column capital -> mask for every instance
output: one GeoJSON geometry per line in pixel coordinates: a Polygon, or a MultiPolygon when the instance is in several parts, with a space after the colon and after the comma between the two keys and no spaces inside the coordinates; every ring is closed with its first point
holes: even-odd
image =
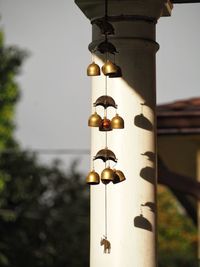
{"type": "MultiPolygon", "coordinates": [[[[155,19],[156,20],[163,16],[170,16],[172,11],[173,5],[170,0],[108,0],[108,16],[138,16],[155,19]]],[[[93,20],[104,16],[104,0],[75,0],[75,2],[86,16],[88,19],[93,20]]]]}

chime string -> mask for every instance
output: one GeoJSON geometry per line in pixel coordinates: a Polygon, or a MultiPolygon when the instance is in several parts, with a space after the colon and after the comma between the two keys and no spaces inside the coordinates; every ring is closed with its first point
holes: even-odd
{"type": "MultiPolygon", "coordinates": [[[[107,76],[105,76],[105,94],[107,97],[107,76]]],[[[107,131],[105,131],[105,146],[107,149],[107,131]]],[[[105,108],[105,116],[107,119],[107,108],[105,108]]]]}
{"type": "Polygon", "coordinates": [[[105,0],[105,17],[107,20],[108,14],[108,0],[105,0]]]}
{"type": "MultiPolygon", "coordinates": [[[[105,183],[105,201],[104,199],[105,203],[105,237],[107,240],[107,186],[105,183]]],[[[105,95],[107,96],[108,87],[106,86],[108,86],[107,81],[108,83],[107,76],[105,76],[105,95]]],[[[108,145],[107,142],[108,144],[107,131],[105,131],[105,145],[106,149],[108,145]]],[[[107,9],[107,0],[105,0],[105,14],[107,14],[106,7],[107,9]]],[[[107,119],[107,106],[105,109],[105,116],[107,119]]],[[[106,62],[108,58],[108,55],[106,52],[106,62]]],[[[108,162],[105,162],[105,169],[107,166],[106,167],[107,163],[108,162]]],[[[106,35],[105,37],[107,37],[106,35]]]]}
{"type": "Polygon", "coordinates": [[[105,237],[107,240],[107,186],[105,183],[105,237]]]}
{"type": "MultiPolygon", "coordinates": [[[[105,237],[107,240],[107,186],[105,183],[105,237]]],[[[105,0],[105,18],[107,21],[108,17],[108,0],[105,0]]],[[[107,97],[107,76],[105,76],[105,94],[107,97]]],[[[105,144],[107,148],[107,131],[105,131],[105,144]]],[[[105,110],[105,116],[107,119],[107,107],[105,110]]],[[[105,34],[105,41],[107,41],[107,34],[105,34]]],[[[108,58],[108,53],[106,53],[106,62],[108,58]]],[[[105,169],[106,167],[106,161],[105,163],[105,169]]]]}

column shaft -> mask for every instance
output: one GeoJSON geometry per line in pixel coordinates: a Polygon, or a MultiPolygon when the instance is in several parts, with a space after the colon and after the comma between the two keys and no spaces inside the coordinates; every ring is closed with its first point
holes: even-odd
{"type": "MultiPolygon", "coordinates": [[[[110,184],[107,186],[108,212],[108,239],[111,243],[111,254],[104,254],[103,249],[100,245],[100,240],[104,233],[104,218],[105,214],[104,195],[104,185],[91,188],[91,242],[90,259],[91,267],[96,267],[109,266],[120,267],[124,266],[129,267],[135,266],[140,267],[156,267],[156,216],[155,212],[156,202],[156,144],[156,126],[155,117],[156,97],[155,66],[155,56],[158,46],[155,41],[155,24],[142,21],[134,21],[124,22],[115,22],[116,35],[111,40],[116,46],[120,53],[116,58],[116,62],[121,67],[123,74],[122,78],[108,79],[108,94],[114,98],[118,106],[118,111],[125,121],[125,129],[115,130],[108,133],[108,148],[113,151],[118,159],[118,163],[116,168],[123,171],[127,179],[125,182],[116,185],[110,184]]],[[[105,75],[98,77],[94,77],[92,83],[92,103],[100,96],[105,94],[105,75]]],[[[96,154],[98,150],[105,147],[105,133],[100,132],[96,129],[93,129],[91,146],[92,156],[96,154]]],[[[93,26],[93,36],[95,41],[101,37],[96,26],[93,26]]],[[[101,161],[95,164],[96,169],[99,173],[103,170],[104,165],[101,161]]],[[[103,56],[97,55],[96,61],[101,67],[104,60],[103,56]]],[[[108,109],[108,118],[111,119],[115,114],[112,109],[108,109]]],[[[103,110],[99,109],[99,113],[103,116],[103,110]]]]}

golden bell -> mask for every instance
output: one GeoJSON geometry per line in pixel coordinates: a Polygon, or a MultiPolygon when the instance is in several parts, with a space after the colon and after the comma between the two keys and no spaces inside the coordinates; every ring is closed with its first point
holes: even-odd
{"type": "Polygon", "coordinates": [[[122,117],[120,117],[117,113],[116,116],[112,118],[111,123],[111,127],[114,129],[123,129],[124,127],[124,121],[122,117]]]}
{"type": "Polygon", "coordinates": [[[114,177],[115,175],[114,171],[110,168],[108,168],[110,167],[106,168],[102,171],[101,175],[101,179],[102,183],[107,184],[112,181],[114,181],[114,177]]]}
{"type": "Polygon", "coordinates": [[[87,75],[90,76],[99,76],[100,74],[100,67],[94,62],[93,62],[88,66],[87,71],[87,75]]]}
{"type": "Polygon", "coordinates": [[[86,178],[86,183],[90,185],[96,185],[100,183],[100,177],[98,173],[93,170],[94,171],[89,172],[88,176],[86,178]]]}
{"type": "Polygon", "coordinates": [[[109,74],[109,78],[117,78],[122,77],[122,72],[121,68],[117,65],[115,64],[117,68],[117,72],[109,74]]]}
{"type": "Polygon", "coordinates": [[[126,180],[125,176],[123,172],[119,170],[113,170],[114,172],[114,177],[113,184],[119,183],[125,180],[126,180]]]}
{"type": "Polygon", "coordinates": [[[107,76],[109,75],[117,72],[117,66],[110,61],[108,59],[107,62],[102,66],[102,70],[103,74],[107,76]]]}
{"type": "Polygon", "coordinates": [[[100,127],[102,123],[102,119],[101,116],[98,115],[96,111],[95,113],[90,116],[88,122],[88,126],[93,127],[100,127]]]}

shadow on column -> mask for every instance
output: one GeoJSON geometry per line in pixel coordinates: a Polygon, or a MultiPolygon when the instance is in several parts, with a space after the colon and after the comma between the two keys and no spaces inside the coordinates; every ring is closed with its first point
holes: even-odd
{"type": "Polygon", "coordinates": [[[147,167],[142,168],[140,172],[140,177],[147,181],[148,182],[153,183],[151,184],[155,184],[155,169],[151,167],[147,166],[147,167]]]}
{"type": "Polygon", "coordinates": [[[142,207],[148,207],[150,211],[155,213],[156,209],[156,207],[155,203],[151,202],[146,202],[145,204],[141,204],[142,207]]]}
{"type": "Polygon", "coordinates": [[[141,114],[135,116],[134,120],[134,124],[138,127],[146,130],[151,131],[153,130],[153,126],[151,122],[141,113],[141,114]]]}
{"type": "Polygon", "coordinates": [[[140,215],[135,217],[134,220],[134,226],[141,229],[149,231],[152,231],[152,224],[148,221],[150,220],[147,220],[141,213],[140,215]]]}
{"type": "Polygon", "coordinates": [[[146,151],[146,152],[140,155],[145,156],[146,156],[148,160],[154,163],[155,163],[156,159],[155,153],[150,151],[146,151]]]}

